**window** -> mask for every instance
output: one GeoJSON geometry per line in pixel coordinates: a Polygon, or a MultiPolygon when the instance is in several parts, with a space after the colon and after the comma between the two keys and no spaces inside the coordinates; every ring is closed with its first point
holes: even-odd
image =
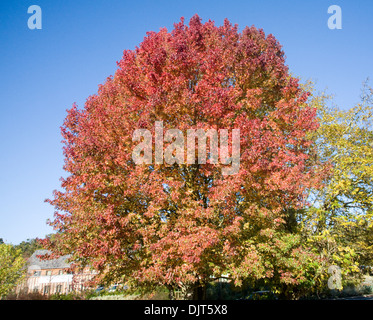
{"type": "Polygon", "coordinates": [[[63,270],[59,270],[58,275],[63,275],[63,270]]]}
{"type": "Polygon", "coordinates": [[[56,288],[56,293],[61,293],[62,289],[62,285],[57,285],[56,288]]]}
{"type": "Polygon", "coordinates": [[[34,271],[33,276],[40,276],[41,275],[41,271],[34,271]]]}
{"type": "Polygon", "coordinates": [[[71,285],[69,285],[69,287],[68,291],[71,292],[73,290],[73,286],[71,285]]]}
{"type": "Polygon", "coordinates": [[[52,272],[49,270],[47,272],[46,270],[46,275],[49,276],[50,276],[52,272]]]}
{"type": "Polygon", "coordinates": [[[37,286],[36,285],[33,289],[33,293],[38,293],[39,290],[37,286]]]}
{"type": "Polygon", "coordinates": [[[44,294],[49,294],[50,292],[50,285],[48,285],[44,287],[43,295],[44,294]]]}

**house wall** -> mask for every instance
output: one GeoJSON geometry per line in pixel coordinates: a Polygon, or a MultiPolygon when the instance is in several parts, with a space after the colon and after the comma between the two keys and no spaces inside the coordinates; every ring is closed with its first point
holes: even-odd
{"type": "Polygon", "coordinates": [[[21,292],[30,293],[37,292],[44,295],[49,295],[57,293],[66,294],[72,291],[82,291],[86,289],[87,282],[93,278],[96,273],[88,269],[79,274],[69,274],[63,269],[55,268],[57,269],[38,269],[28,270],[27,276],[24,282],[17,289],[17,293],[21,292]]]}

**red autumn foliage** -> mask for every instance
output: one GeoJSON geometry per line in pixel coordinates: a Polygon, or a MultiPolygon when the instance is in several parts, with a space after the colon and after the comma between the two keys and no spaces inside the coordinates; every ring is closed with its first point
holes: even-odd
{"type": "Polygon", "coordinates": [[[47,246],[59,254],[71,253],[79,261],[90,264],[108,279],[130,279],[140,285],[167,285],[171,288],[184,288],[206,283],[212,277],[227,273],[238,283],[247,278],[271,278],[278,273],[282,282],[295,283],[302,276],[296,266],[277,260],[280,250],[293,259],[306,259],[309,255],[295,245],[287,251],[283,247],[295,239],[286,235],[286,217],[290,212],[304,207],[306,190],[315,184],[312,144],[306,135],[318,128],[315,110],[307,105],[308,93],[302,90],[297,79],[290,76],[281,47],[275,37],[253,27],[247,27],[241,32],[227,20],[219,28],[211,20],[203,24],[198,16],[194,16],[186,26],[182,20],[170,31],[148,32],[142,43],[134,50],[125,50],[115,75],[99,87],[98,93],[88,98],[82,111],[75,105],[69,110],[62,129],[64,141],[65,169],[70,175],[62,181],[63,191],[54,191],[54,199],[48,200],[56,209],[55,219],[51,223],[59,232],[58,237],[47,246]],[[134,165],[131,156],[134,145],[132,138],[133,130],[144,127],[154,133],[154,121],[163,121],[165,130],[175,128],[185,131],[192,128],[240,129],[240,170],[236,175],[222,176],[220,164],[134,165]]]}

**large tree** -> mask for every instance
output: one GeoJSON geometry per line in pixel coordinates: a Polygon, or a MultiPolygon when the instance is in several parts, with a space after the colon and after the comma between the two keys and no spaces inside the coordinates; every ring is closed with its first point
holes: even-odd
{"type": "Polygon", "coordinates": [[[55,219],[51,223],[60,233],[48,246],[57,254],[71,253],[74,260],[83,264],[89,264],[99,271],[102,280],[111,281],[126,280],[148,289],[165,284],[171,291],[178,289],[187,297],[194,289],[195,297],[202,298],[204,285],[213,278],[226,274],[239,286],[243,280],[263,279],[274,282],[279,290],[288,291],[289,286],[300,284],[306,280],[306,269],[298,267],[314,259],[300,244],[293,227],[293,214],[304,206],[306,190],[315,184],[315,162],[308,133],[317,129],[316,110],[308,105],[308,93],[299,86],[298,80],[289,74],[282,49],[275,37],[253,27],[247,27],[241,32],[227,20],[218,28],[211,20],[203,24],[198,16],[194,16],[186,26],[183,19],[170,31],[149,32],[136,50],[125,50],[115,75],[99,87],[98,93],[89,97],[83,110],[74,105],[69,111],[62,128],[64,140],[65,169],[70,175],[62,181],[63,191],[54,191],[54,199],[48,200],[56,209],[55,219]],[[164,130],[176,128],[185,133],[187,129],[240,129],[240,166],[238,174],[223,175],[222,170],[226,165],[208,160],[206,164],[158,163],[135,165],[131,153],[138,142],[132,140],[134,130],[139,128],[151,130],[154,139],[155,121],[163,121],[164,130]]]}
{"type": "Polygon", "coordinates": [[[325,262],[328,266],[335,264],[340,266],[344,275],[358,271],[357,264],[371,266],[373,262],[373,151],[373,128],[372,124],[373,106],[373,90],[365,83],[362,91],[361,102],[346,110],[329,106],[325,96],[315,97],[313,104],[318,108],[320,127],[314,135],[319,160],[330,165],[330,173],[325,180],[324,188],[310,192],[310,199],[312,204],[302,222],[304,226],[302,233],[305,238],[314,245],[320,255],[326,257],[325,262]]]}

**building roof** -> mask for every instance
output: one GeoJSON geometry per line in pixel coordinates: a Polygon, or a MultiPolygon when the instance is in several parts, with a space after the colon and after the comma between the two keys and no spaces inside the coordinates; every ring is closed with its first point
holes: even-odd
{"type": "Polygon", "coordinates": [[[41,260],[36,256],[51,253],[49,250],[36,250],[29,259],[28,261],[29,267],[32,267],[32,269],[46,269],[65,268],[69,268],[71,264],[66,260],[71,256],[69,255],[62,256],[56,259],[46,260],[41,260]]]}

